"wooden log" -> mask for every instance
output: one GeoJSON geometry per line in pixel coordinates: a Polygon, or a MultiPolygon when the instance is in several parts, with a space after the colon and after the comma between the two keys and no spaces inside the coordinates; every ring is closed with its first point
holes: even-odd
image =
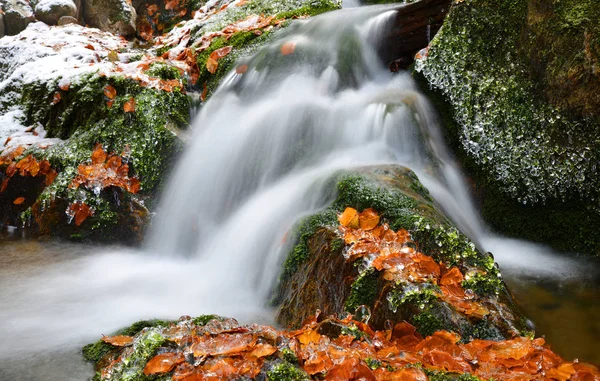
{"type": "Polygon", "coordinates": [[[399,5],[397,11],[393,26],[384,38],[379,51],[380,56],[385,63],[390,65],[391,70],[402,69],[409,65],[413,62],[415,54],[420,50],[426,47],[441,27],[446,16],[451,6],[452,0],[421,0],[414,3],[399,5]]]}

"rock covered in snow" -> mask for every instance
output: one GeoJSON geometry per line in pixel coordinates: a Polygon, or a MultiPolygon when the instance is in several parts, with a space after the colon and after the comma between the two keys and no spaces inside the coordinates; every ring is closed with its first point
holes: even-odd
{"type": "Polygon", "coordinates": [[[75,4],[72,0],[40,0],[35,6],[35,17],[39,20],[50,25],[55,25],[61,17],[66,16],[75,18],[77,14],[77,8],[75,4]]]}
{"type": "Polygon", "coordinates": [[[0,5],[4,12],[4,33],[7,35],[16,35],[25,29],[29,23],[33,22],[35,19],[33,10],[30,5],[26,0],[0,0],[0,5]]]}
{"type": "Polygon", "coordinates": [[[135,34],[136,26],[137,14],[133,5],[125,0],[84,0],[83,9],[84,7],[84,17],[88,25],[122,36],[129,36],[135,34]]]}

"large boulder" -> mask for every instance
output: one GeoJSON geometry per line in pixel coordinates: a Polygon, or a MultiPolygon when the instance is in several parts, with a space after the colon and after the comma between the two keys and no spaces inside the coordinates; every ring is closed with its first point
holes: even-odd
{"type": "Polygon", "coordinates": [[[600,221],[600,211],[597,207],[600,179],[597,164],[600,160],[600,74],[599,66],[600,46],[600,3],[592,1],[524,0],[490,2],[485,0],[456,1],[442,28],[418,61],[417,68],[433,88],[440,92],[451,107],[449,114],[454,121],[446,124],[449,136],[479,185],[475,192],[481,197],[484,216],[493,226],[509,234],[548,243],[562,250],[593,254],[600,254],[600,235],[595,227],[600,221]]]}
{"type": "Polygon", "coordinates": [[[471,241],[455,228],[437,207],[426,190],[410,170],[397,166],[366,167],[354,172],[340,174],[337,180],[337,198],[329,208],[300,222],[296,243],[285,262],[278,292],[274,300],[279,307],[278,322],[285,326],[298,327],[311,311],[319,308],[325,315],[348,313],[359,314],[368,309],[372,326],[381,330],[388,321],[407,321],[414,325],[421,334],[428,335],[440,329],[455,331],[465,340],[510,338],[528,331],[525,320],[515,306],[490,253],[481,253],[471,241]],[[378,216],[369,227],[343,223],[346,207],[378,216]]]}
{"type": "Polygon", "coordinates": [[[75,18],[77,15],[77,8],[75,3],[71,0],[40,0],[35,6],[35,17],[39,20],[47,24],[52,25],[56,25],[61,17],[71,17],[75,18]]]}
{"type": "Polygon", "coordinates": [[[29,23],[35,21],[34,13],[29,3],[25,0],[1,0],[0,5],[4,12],[4,33],[7,35],[16,35],[25,29],[29,23]]]}
{"type": "Polygon", "coordinates": [[[114,34],[124,36],[130,36],[135,35],[137,15],[134,6],[129,2],[118,0],[84,0],[83,5],[85,22],[89,25],[114,34]]]}

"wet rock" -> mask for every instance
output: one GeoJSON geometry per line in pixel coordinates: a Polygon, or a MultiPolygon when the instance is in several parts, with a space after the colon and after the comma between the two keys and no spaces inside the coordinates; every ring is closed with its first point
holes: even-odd
{"type": "Polygon", "coordinates": [[[75,4],[72,0],[40,0],[35,6],[35,17],[39,20],[49,25],[53,25],[57,24],[60,18],[65,17],[75,18],[77,14],[77,8],[75,4]]]}
{"type": "Polygon", "coordinates": [[[2,13],[0,13],[0,38],[4,36],[5,34],[4,16],[4,14],[2,13]]]}
{"type": "Polygon", "coordinates": [[[516,1],[501,1],[493,5],[485,1],[476,0],[455,3],[443,27],[433,40],[427,54],[417,60],[417,68],[450,105],[453,120],[446,124],[450,138],[482,188],[475,190],[481,195],[485,218],[496,228],[509,234],[547,243],[561,250],[586,254],[600,254],[600,235],[592,228],[600,219],[600,210],[593,201],[599,198],[600,180],[596,165],[600,160],[600,75],[598,70],[600,51],[600,27],[596,21],[600,16],[600,5],[593,1],[520,0],[516,1]],[[566,226],[569,231],[557,238],[551,231],[562,230],[566,226]]]}
{"type": "MultiPolygon", "coordinates": [[[[284,326],[298,327],[316,308],[327,314],[355,313],[366,308],[370,314],[369,323],[378,329],[384,328],[387,320],[394,322],[405,320],[416,326],[421,334],[428,335],[439,329],[445,329],[459,333],[464,340],[509,338],[527,330],[525,321],[501,279],[499,271],[491,255],[479,251],[471,241],[454,227],[430,198],[427,191],[409,169],[397,166],[365,167],[354,172],[341,174],[336,178],[338,197],[328,209],[301,222],[296,233],[297,240],[285,263],[280,285],[274,301],[278,306],[278,322],[284,326]],[[419,258],[428,260],[435,272],[439,263],[443,275],[452,271],[460,278],[467,304],[457,303],[440,290],[445,281],[436,281],[438,274],[426,282],[415,278],[394,278],[389,272],[372,267],[373,257],[347,258],[351,244],[345,243],[338,229],[339,223],[337,217],[347,206],[359,211],[372,207],[393,231],[404,229],[409,232],[413,240],[406,249],[407,253],[416,251],[423,254],[419,258]]],[[[458,286],[457,293],[463,293],[458,286]]],[[[408,261],[401,266],[409,266],[408,261]]]]}
{"type": "Polygon", "coordinates": [[[77,24],[78,22],[77,18],[70,16],[63,16],[58,20],[57,25],[61,26],[71,24],[77,24]]]}
{"type": "Polygon", "coordinates": [[[6,35],[16,35],[25,29],[29,23],[35,21],[34,13],[33,10],[28,2],[24,0],[4,0],[1,4],[4,11],[4,31],[6,35]]]}
{"type": "Polygon", "coordinates": [[[136,26],[137,14],[133,5],[126,1],[118,0],[85,0],[83,3],[85,21],[89,25],[114,34],[124,36],[130,36],[134,34],[136,30],[136,26]]]}

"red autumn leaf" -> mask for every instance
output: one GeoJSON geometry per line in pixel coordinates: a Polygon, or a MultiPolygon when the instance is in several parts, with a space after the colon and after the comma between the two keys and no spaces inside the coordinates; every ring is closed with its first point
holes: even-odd
{"type": "MultiPolygon", "coordinates": [[[[102,337],[102,341],[117,347],[122,347],[131,345],[133,342],[133,337],[129,336],[120,335],[116,336],[110,336],[112,337],[106,336],[102,337]]],[[[82,204],[80,205],[84,205],[86,204],[82,204]]],[[[78,226],[81,224],[77,224],[78,226]]]]}
{"type": "Polygon", "coordinates": [[[19,205],[24,204],[22,203],[26,200],[25,199],[24,197],[19,197],[13,201],[14,206],[15,205],[19,205]]]}
{"type": "Polygon", "coordinates": [[[369,208],[362,211],[359,215],[359,225],[360,229],[367,230],[371,230],[375,228],[379,224],[380,218],[376,211],[371,208],[369,208]]]}
{"type": "Polygon", "coordinates": [[[130,113],[135,111],[135,109],[136,103],[134,98],[133,97],[124,103],[124,104],[123,108],[126,113],[130,113]]]}
{"type": "Polygon", "coordinates": [[[175,368],[179,364],[185,361],[185,356],[181,353],[166,352],[158,355],[152,358],[146,365],[143,371],[144,374],[148,376],[149,375],[160,374],[169,372],[175,368]]]}
{"type": "Polygon", "coordinates": [[[357,210],[353,208],[347,207],[344,211],[338,218],[338,220],[342,226],[347,227],[354,228],[358,228],[359,226],[359,218],[357,210]]]}
{"type": "Polygon", "coordinates": [[[280,49],[283,56],[288,55],[293,54],[296,48],[296,42],[291,41],[283,44],[280,49]]]}
{"type": "Polygon", "coordinates": [[[138,193],[141,187],[141,185],[139,179],[135,178],[131,178],[128,183],[126,187],[127,191],[133,194],[134,194],[138,193]]]}
{"type": "Polygon", "coordinates": [[[203,88],[203,90],[200,98],[203,103],[206,99],[208,91],[207,84],[208,83],[204,83],[203,88]]]}
{"type": "Polygon", "coordinates": [[[104,90],[104,95],[111,100],[112,100],[116,97],[117,93],[116,89],[113,87],[109,85],[108,85],[104,87],[103,92],[104,90]]]}

